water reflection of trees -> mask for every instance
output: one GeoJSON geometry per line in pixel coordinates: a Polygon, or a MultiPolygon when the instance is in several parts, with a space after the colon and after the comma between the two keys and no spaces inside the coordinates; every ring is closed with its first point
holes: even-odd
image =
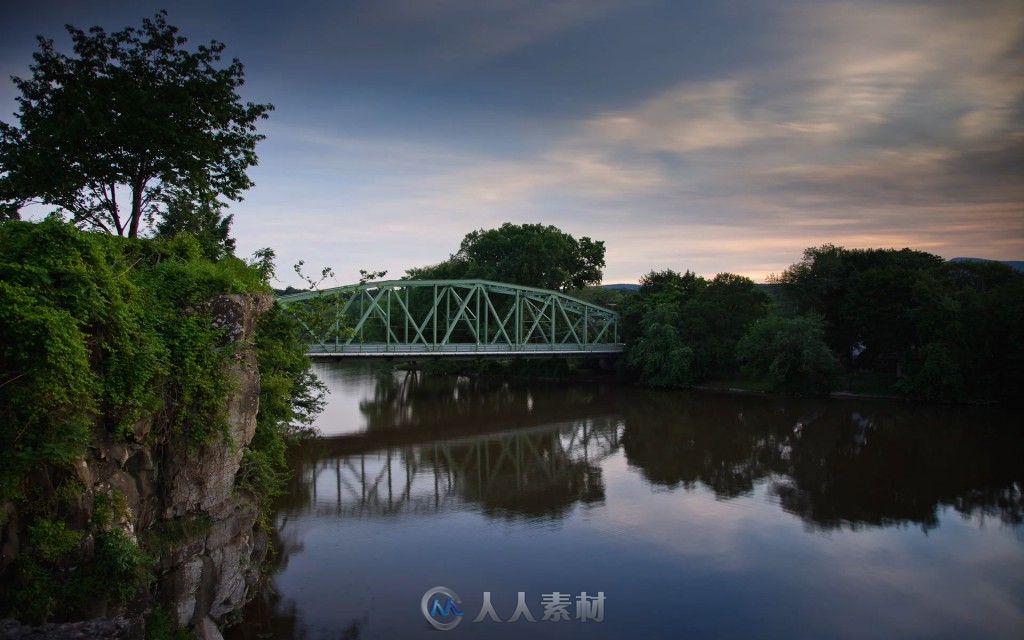
{"type": "Polygon", "coordinates": [[[998,518],[1012,524],[1022,523],[1024,475],[1019,461],[1024,458],[1024,435],[991,409],[963,408],[924,408],[882,403],[803,402],[745,398],[649,393],[641,401],[625,404],[624,448],[628,461],[655,485],[692,487],[700,483],[724,499],[751,492],[761,481],[770,483],[771,494],[786,510],[821,528],[915,522],[926,528],[937,526],[937,508],[947,505],[964,514],[998,518]]]}
{"type": "Polygon", "coordinates": [[[372,398],[360,404],[370,426],[358,437],[323,440],[293,455],[296,474],[282,508],[296,512],[314,508],[352,516],[383,515],[472,507],[492,516],[559,518],[575,505],[602,502],[605,487],[597,458],[565,450],[586,428],[590,442],[602,434],[612,434],[607,452],[615,451],[620,438],[628,463],[654,485],[686,488],[707,487],[723,500],[750,493],[765,483],[780,506],[814,526],[827,528],[910,523],[936,527],[939,507],[949,506],[963,513],[1019,523],[1024,519],[1023,474],[1024,434],[1008,426],[1011,418],[990,408],[917,407],[890,403],[806,401],[645,391],[631,388],[541,383],[512,383],[492,378],[461,378],[399,373],[380,377],[372,398]]]}

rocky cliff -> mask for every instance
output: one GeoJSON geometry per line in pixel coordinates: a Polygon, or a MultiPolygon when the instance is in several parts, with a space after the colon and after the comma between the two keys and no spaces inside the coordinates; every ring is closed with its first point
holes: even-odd
{"type": "MultiPolygon", "coordinates": [[[[112,637],[133,637],[143,634],[143,612],[157,602],[170,612],[178,625],[194,629],[200,637],[219,637],[216,627],[233,611],[242,606],[266,552],[266,538],[256,525],[258,512],[254,497],[234,488],[245,448],[254,437],[261,381],[254,350],[250,344],[258,318],[274,304],[270,295],[223,295],[209,302],[214,324],[225,329],[223,347],[232,352],[227,371],[233,387],[227,402],[227,432],[198,447],[174,437],[160,411],[138,422],[124,438],[98,427],[86,455],[74,464],[74,473],[84,489],[65,521],[83,527],[94,521],[100,508],[110,512],[115,526],[156,555],[155,589],[126,611],[109,611],[106,602],[91,603],[93,617],[124,616],[117,624],[107,624],[112,637]]],[[[2,533],[1,568],[16,560],[24,533],[11,504],[2,533]]],[[[75,633],[75,624],[53,625],[33,630],[9,622],[0,624],[1,637],[60,637],[64,632],[75,633]]],[[[88,554],[89,538],[83,542],[88,554]]]]}

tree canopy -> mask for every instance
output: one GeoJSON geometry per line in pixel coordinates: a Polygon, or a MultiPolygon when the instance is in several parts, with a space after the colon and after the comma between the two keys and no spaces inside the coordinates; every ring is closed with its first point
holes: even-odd
{"type": "Polygon", "coordinates": [[[659,271],[643,276],[638,294],[626,298],[621,306],[628,367],[645,383],[664,386],[685,386],[715,379],[730,379],[740,372],[771,389],[799,394],[819,394],[829,391],[835,382],[852,391],[899,393],[916,399],[988,401],[1015,398],[1024,380],[1024,275],[996,262],[945,261],[937,255],[906,249],[851,249],[828,245],[806,249],[803,259],[774,280],[769,297],[765,288],[737,275],[720,274],[710,281],[689,272],[659,271]]]}
{"type": "Polygon", "coordinates": [[[625,339],[631,352],[626,362],[641,372],[641,378],[649,380],[672,380],[674,385],[682,385],[683,381],[700,382],[711,378],[734,375],[738,369],[735,354],[736,345],[751,323],[768,313],[770,300],[749,278],[726,273],[720,274],[709,280],[688,271],[682,274],[671,270],[658,272],[651,272],[641,278],[639,293],[625,300],[622,311],[625,339]],[[687,349],[686,366],[688,373],[682,376],[678,367],[669,367],[665,361],[669,352],[681,352],[666,345],[675,340],[687,349]],[[655,367],[657,371],[671,370],[673,375],[652,375],[650,367],[640,365],[643,360],[654,356],[662,363],[655,367]],[[658,336],[663,346],[651,348],[653,336],[658,336]]]}
{"type": "Polygon", "coordinates": [[[557,290],[577,289],[601,282],[605,251],[604,243],[587,237],[576,238],[552,225],[506,223],[496,229],[473,231],[465,236],[458,251],[447,260],[437,265],[409,270],[406,275],[415,279],[442,278],[446,279],[479,278],[557,290]]]}
{"type": "Polygon", "coordinates": [[[40,37],[28,78],[13,78],[18,92],[18,126],[0,122],[0,218],[18,218],[21,207],[31,203],[55,206],[77,224],[131,237],[138,237],[142,223],[161,217],[169,201],[198,202],[210,194],[235,202],[253,184],[245,171],[256,164],[255,144],[265,137],[256,132],[256,121],[267,117],[272,105],[244,102],[237,92],[245,80],[240,60],[220,65],[224,44],[213,40],[190,51],[177,28],[167,23],[163,10],[141,25],[110,33],[97,26],[86,31],[67,25],[74,55],[59,53],[52,40],[40,37]]]}
{"type": "Polygon", "coordinates": [[[898,389],[913,397],[953,400],[962,398],[993,399],[1018,395],[1024,372],[1024,350],[1020,337],[1024,331],[1024,276],[1005,265],[992,262],[948,262],[935,255],[913,250],[852,249],[827,245],[807,249],[802,260],[778,278],[783,294],[799,312],[822,315],[827,343],[850,371],[865,370],[888,373],[898,378],[898,389]]]}
{"type": "Polygon", "coordinates": [[[752,324],[749,330],[737,344],[737,354],[747,374],[766,381],[772,390],[803,395],[812,395],[830,392],[838,367],[837,361],[825,343],[821,319],[811,316],[800,316],[789,318],[772,315],[761,319],[752,324]]]}

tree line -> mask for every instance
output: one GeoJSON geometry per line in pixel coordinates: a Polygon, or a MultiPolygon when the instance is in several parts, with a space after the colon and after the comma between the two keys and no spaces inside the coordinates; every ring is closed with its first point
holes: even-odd
{"type": "Polygon", "coordinates": [[[626,354],[621,372],[641,384],[659,387],[687,387],[718,383],[797,395],[820,395],[837,390],[945,401],[992,401],[1015,398],[1024,379],[1024,275],[1006,265],[990,261],[947,261],[936,255],[910,249],[850,249],[828,244],[807,249],[800,260],[762,285],[730,272],[706,278],[689,271],[652,271],[643,276],[636,292],[599,287],[605,264],[605,242],[575,237],[551,225],[506,223],[500,227],[467,233],[456,253],[438,265],[408,270],[408,278],[482,278],[559,290],[620,311],[626,354]]]}
{"type": "Polygon", "coordinates": [[[656,386],[688,386],[716,380],[745,380],[760,388],[797,394],[819,394],[838,389],[890,393],[923,400],[999,400],[1017,397],[1024,379],[1024,275],[1001,263],[986,261],[947,261],[938,256],[909,249],[847,249],[832,244],[806,249],[801,260],[761,287],[740,276],[722,274],[708,280],[687,272],[651,272],[642,279],[638,293],[623,302],[628,370],[642,382],[656,386]]]}

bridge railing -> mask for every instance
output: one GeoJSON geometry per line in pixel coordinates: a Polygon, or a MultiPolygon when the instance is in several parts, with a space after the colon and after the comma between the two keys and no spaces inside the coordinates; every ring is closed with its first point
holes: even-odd
{"type": "Polygon", "coordinates": [[[361,354],[368,355],[397,354],[405,355],[428,354],[446,355],[473,354],[489,355],[498,354],[553,354],[557,355],[578,354],[617,354],[623,352],[623,345],[619,343],[561,344],[554,345],[534,343],[516,345],[502,344],[441,344],[437,345],[416,343],[411,344],[351,343],[347,344],[310,345],[310,353],[327,355],[334,354],[357,355],[361,354]]]}

